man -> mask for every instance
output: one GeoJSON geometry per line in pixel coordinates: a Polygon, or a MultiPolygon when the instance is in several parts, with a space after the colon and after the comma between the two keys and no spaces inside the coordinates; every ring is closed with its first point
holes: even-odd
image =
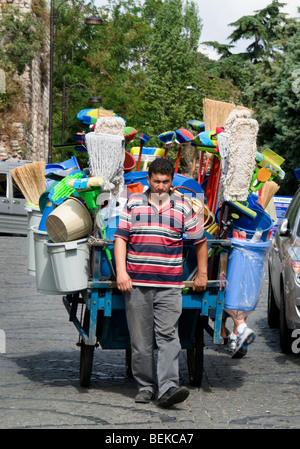
{"type": "Polygon", "coordinates": [[[142,194],[131,194],[121,216],[115,236],[115,256],[118,287],[125,295],[126,314],[132,348],[132,373],[138,384],[139,391],[135,399],[136,402],[149,403],[158,392],[158,404],[164,408],[183,401],[189,396],[189,390],[185,387],[179,387],[179,355],[181,348],[178,333],[178,322],[182,309],[182,253],[183,245],[182,236],[185,231],[188,238],[193,240],[196,245],[198,272],[194,281],[193,289],[199,291],[205,290],[207,283],[207,250],[206,239],[196,216],[189,203],[171,191],[175,167],[166,159],[158,158],[150,164],[147,178],[150,188],[142,194]],[[155,371],[154,351],[154,336],[158,348],[157,369],[155,371]]]}

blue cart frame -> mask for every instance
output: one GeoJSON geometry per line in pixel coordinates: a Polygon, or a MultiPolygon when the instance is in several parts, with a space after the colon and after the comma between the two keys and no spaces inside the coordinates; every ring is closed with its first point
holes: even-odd
{"type": "MultiPolygon", "coordinates": [[[[131,355],[129,334],[126,321],[124,296],[117,288],[116,283],[111,277],[105,278],[101,275],[101,262],[104,256],[105,246],[114,242],[106,240],[99,240],[92,243],[91,252],[91,276],[87,290],[63,297],[63,302],[72,321],[80,334],[80,386],[89,387],[92,371],[94,348],[100,345],[102,349],[126,349],[126,366],[127,374],[131,377],[131,366],[130,359],[131,355]],[[80,319],[77,317],[79,303],[86,307],[80,319]]],[[[225,286],[220,279],[221,270],[226,274],[228,249],[232,243],[228,240],[213,239],[207,232],[207,244],[210,252],[209,269],[210,274],[207,289],[203,292],[196,292],[192,290],[193,281],[188,279],[196,264],[195,247],[189,242],[184,242],[184,279],[185,287],[183,295],[182,312],[179,322],[179,335],[182,348],[187,350],[187,361],[190,381],[191,385],[200,386],[202,381],[203,365],[204,329],[212,336],[214,344],[222,344],[223,340],[220,335],[225,291],[225,286]],[[210,317],[214,322],[214,328],[209,325],[210,317]],[[217,278],[212,281],[211,276],[217,278]]]]}

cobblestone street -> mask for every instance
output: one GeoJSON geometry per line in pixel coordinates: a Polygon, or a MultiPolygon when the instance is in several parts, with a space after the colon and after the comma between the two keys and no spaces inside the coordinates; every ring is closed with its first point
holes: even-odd
{"type": "MultiPolygon", "coordinates": [[[[36,289],[35,278],[27,274],[27,241],[25,237],[12,237],[0,236],[1,266],[0,329],[6,333],[6,352],[0,354],[0,429],[113,429],[117,431],[123,429],[154,429],[182,431],[186,429],[284,429],[300,428],[300,356],[281,354],[278,330],[269,328],[267,322],[267,281],[265,281],[261,298],[255,311],[249,316],[248,324],[256,333],[256,338],[243,359],[232,359],[224,346],[213,345],[211,337],[205,334],[204,374],[201,388],[190,387],[191,393],[187,401],[168,409],[158,408],[156,401],[146,404],[136,404],[134,400],[136,389],[134,381],[126,377],[125,366],[125,351],[96,349],[90,388],[81,388],[79,384],[79,361],[80,351],[77,346],[78,334],[65,309],[60,296],[48,296],[39,294],[36,289]]],[[[185,354],[182,350],[180,372],[182,384],[189,386],[188,373],[185,354]]],[[[230,319],[227,326],[231,329],[230,319]]]]}

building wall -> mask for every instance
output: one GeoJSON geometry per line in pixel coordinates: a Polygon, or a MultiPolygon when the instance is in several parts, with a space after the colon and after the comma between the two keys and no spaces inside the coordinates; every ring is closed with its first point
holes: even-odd
{"type": "MultiPolygon", "coordinates": [[[[9,125],[14,131],[13,136],[8,132],[8,126],[9,116],[2,115],[0,118],[0,160],[5,158],[24,159],[36,161],[43,160],[47,161],[48,157],[48,134],[49,112],[49,75],[48,71],[49,49],[49,45],[44,54],[37,54],[35,58],[25,72],[18,79],[24,92],[22,104],[18,105],[19,109],[18,119],[9,125]]],[[[20,9],[22,13],[32,12],[32,7],[31,0],[0,0],[0,18],[1,16],[1,10],[4,6],[9,4],[20,9]]]]}

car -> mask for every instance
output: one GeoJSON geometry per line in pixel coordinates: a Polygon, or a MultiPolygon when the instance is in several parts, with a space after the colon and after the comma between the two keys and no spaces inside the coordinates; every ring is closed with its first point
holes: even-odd
{"type": "Polygon", "coordinates": [[[269,253],[268,264],[269,283],[268,290],[268,323],[270,327],[279,328],[280,342],[281,349],[283,353],[289,353],[296,352],[293,343],[300,332],[300,187],[295,194],[285,214],[278,227],[269,253]]]}
{"type": "Polygon", "coordinates": [[[27,235],[27,229],[28,225],[27,212],[25,208],[26,200],[24,196],[12,177],[10,172],[15,168],[30,162],[23,160],[21,161],[5,160],[0,162],[0,233],[5,234],[10,234],[27,235]]]}

